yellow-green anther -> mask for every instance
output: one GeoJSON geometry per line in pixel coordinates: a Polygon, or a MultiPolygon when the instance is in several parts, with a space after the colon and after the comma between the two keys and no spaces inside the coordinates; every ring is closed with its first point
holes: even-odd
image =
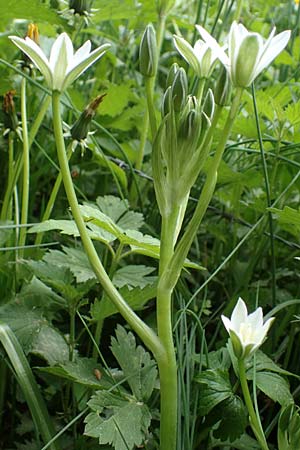
{"type": "Polygon", "coordinates": [[[181,67],[175,75],[172,85],[172,99],[173,97],[174,110],[177,112],[181,111],[186,102],[186,98],[188,89],[188,85],[186,73],[184,69],[182,68],[181,67]]]}
{"type": "Polygon", "coordinates": [[[219,105],[220,106],[228,106],[230,103],[232,87],[229,73],[225,67],[222,67],[220,75],[217,81],[216,87],[214,91],[214,96],[215,104],[219,105]]]}
{"type": "Polygon", "coordinates": [[[155,76],[157,70],[158,60],[158,55],[156,37],[156,33],[154,28],[152,24],[148,24],[145,30],[141,40],[139,51],[139,66],[141,74],[146,77],[151,77],[155,76]]]}

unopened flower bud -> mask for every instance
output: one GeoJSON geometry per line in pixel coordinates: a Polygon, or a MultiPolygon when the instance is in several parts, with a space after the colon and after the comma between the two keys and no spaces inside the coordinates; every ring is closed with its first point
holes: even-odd
{"type": "Polygon", "coordinates": [[[215,103],[220,106],[226,106],[230,103],[231,93],[231,85],[230,76],[228,72],[225,67],[222,67],[220,75],[218,79],[214,93],[214,95],[215,103]]]}
{"type": "Polygon", "coordinates": [[[146,77],[151,77],[155,76],[157,69],[158,61],[158,57],[156,37],[156,33],[154,28],[152,24],[148,24],[145,30],[141,40],[139,51],[139,65],[141,74],[146,77]]]}
{"type": "Polygon", "coordinates": [[[103,100],[106,95],[107,94],[103,94],[98,96],[88,105],[74,124],[71,129],[71,136],[73,140],[80,141],[84,140],[87,137],[92,119],[94,118],[97,109],[99,105],[103,100]]]}
{"type": "Polygon", "coordinates": [[[173,63],[170,69],[169,70],[166,82],[166,85],[167,87],[172,85],[175,77],[176,75],[179,70],[179,65],[177,63],[173,63]]]}
{"type": "Polygon", "coordinates": [[[208,89],[208,91],[205,98],[203,106],[203,111],[211,121],[212,118],[214,113],[215,103],[214,99],[214,95],[211,89],[208,89]]]}
{"type": "Polygon", "coordinates": [[[74,11],[74,14],[85,15],[89,14],[91,10],[91,0],[69,0],[69,8],[74,11]]]}
{"type": "Polygon", "coordinates": [[[179,126],[179,130],[178,135],[184,142],[185,146],[192,145],[193,142],[198,141],[200,135],[201,125],[201,114],[194,109],[191,109],[183,119],[179,126]]]}
{"type": "Polygon", "coordinates": [[[175,75],[172,85],[172,95],[174,107],[174,111],[178,112],[182,109],[186,101],[186,98],[188,89],[188,85],[186,73],[184,69],[182,68],[181,67],[175,75]]]}
{"type": "Polygon", "coordinates": [[[10,90],[4,95],[2,108],[3,110],[4,119],[3,120],[5,129],[7,130],[14,131],[17,129],[18,125],[18,119],[16,114],[14,101],[13,98],[16,93],[16,91],[14,90],[10,90]]]}

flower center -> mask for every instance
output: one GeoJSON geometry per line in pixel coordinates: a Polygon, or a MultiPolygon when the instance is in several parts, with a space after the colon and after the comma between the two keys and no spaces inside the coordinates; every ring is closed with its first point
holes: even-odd
{"type": "Polygon", "coordinates": [[[247,323],[241,323],[239,330],[239,334],[241,337],[243,342],[248,343],[253,343],[256,341],[257,331],[254,329],[253,328],[251,324],[247,323]]]}

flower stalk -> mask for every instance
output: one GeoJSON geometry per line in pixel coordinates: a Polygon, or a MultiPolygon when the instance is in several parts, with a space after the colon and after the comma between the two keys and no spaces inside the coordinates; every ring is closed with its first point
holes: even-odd
{"type": "MultiPolygon", "coordinates": [[[[21,220],[21,225],[25,225],[28,221],[28,214],[29,192],[30,168],[29,144],[28,135],[27,121],[26,102],[26,80],[27,79],[23,78],[21,84],[21,109],[22,127],[23,149],[23,174],[22,197],[21,220]]],[[[19,242],[19,246],[22,247],[25,245],[26,241],[26,236],[27,232],[26,227],[21,227],[20,231],[19,242]]],[[[22,258],[25,250],[21,248],[19,252],[19,257],[22,258]]]]}
{"type": "Polygon", "coordinates": [[[261,426],[260,421],[256,414],[252,401],[248,386],[245,367],[245,363],[243,358],[238,358],[238,365],[239,377],[244,398],[246,406],[248,410],[250,422],[251,427],[260,445],[262,450],[269,450],[269,448],[264,434],[261,426]]]}

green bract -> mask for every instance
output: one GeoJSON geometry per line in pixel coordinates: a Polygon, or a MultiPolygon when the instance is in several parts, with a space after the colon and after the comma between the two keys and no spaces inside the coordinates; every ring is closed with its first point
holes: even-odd
{"type": "Polygon", "coordinates": [[[274,319],[275,318],[270,318],[263,324],[263,317],[262,308],[258,308],[252,313],[248,315],[247,308],[243,300],[240,297],[233,311],[230,319],[222,315],[221,317],[224,325],[230,336],[234,352],[238,359],[244,359],[251,354],[252,354],[261,346],[274,319]]]}
{"type": "Polygon", "coordinates": [[[91,52],[91,42],[88,40],[74,53],[72,41],[66,33],[62,33],[57,38],[52,46],[49,59],[46,56],[41,48],[31,39],[27,37],[24,40],[14,35],[9,37],[13,42],[17,46],[28,56],[43,75],[50,89],[57,91],[62,92],[86,70],[90,66],[105,54],[106,50],[110,47],[110,44],[104,44],[91,52]]]}

